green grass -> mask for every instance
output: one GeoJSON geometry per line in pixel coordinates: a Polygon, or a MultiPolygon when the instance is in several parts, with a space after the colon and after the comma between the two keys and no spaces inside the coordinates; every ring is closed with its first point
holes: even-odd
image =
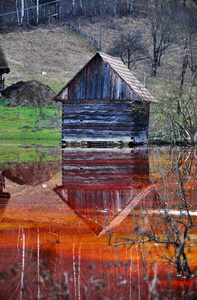
{"type": "Polygon", "coordinates": [[[61,156],[59,152],[61,139],[61,112],[53,108],[46,108],[41,110],[37,108],[27,107],[4,107],[1,101],[0,110],[0,166],[7,162],[21,162],[44,161],[49,161],[60,160],[61,156]]]}
{"type": "Polygon", "coordinates": [[[61,139],[61,125],[60,127],[61,119],[61,113],[56,109],[51,108],[43,109],[41,112],[39,108],[21,107],[6,107],[0,106],[0,129],[1,133],[0,135],[0,139],[9,139],[26,140],[39,141],[44,140],[48,141],[48,144],[54,145],[56,140],[56,144],[60,143],[61,139]]]}
{"type": "Polygon", "coordinates": [[[0,169],[4,167],[5,163],[10,162],[19,162],[17,163],[26,162],[30,162],[51,161],[56,161],[61,160],[61,157],[60,146],[51,147],[53,146],[48,147],[41,145],[33,145],[20,144],[19,141],[15,140],[14,143],[5,144],[5,143],[1,144],[2,139],[0,142],[0,169]]]}

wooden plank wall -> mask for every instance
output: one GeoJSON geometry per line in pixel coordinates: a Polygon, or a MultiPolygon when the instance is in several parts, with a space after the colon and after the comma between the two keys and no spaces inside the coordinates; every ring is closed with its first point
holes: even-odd
{"type": "MultiPolygon", "coordinates": [[[[135,102],[127,101],[106,101],[95,100],[90,101],[86,100],[80,100],[70,101],[68,100],[63,102],[62,111],[62,141],[111,141],[136,142],[138,143],[147,141],[148,137],[148,114],[149,109],[140,111],[139,106],[138,107],[139,110],[137,114],[135,112],[136,106],[135,102]]],[[[146,104],[147,108],[150,104],[146,104]]]]}

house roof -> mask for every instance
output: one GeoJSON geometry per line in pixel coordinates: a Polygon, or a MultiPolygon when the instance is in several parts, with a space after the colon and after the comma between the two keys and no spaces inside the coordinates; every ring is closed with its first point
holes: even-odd
{"type": "Polygon", "coordinates": [[[61,94],[70,84],[78,75],[79,73],[83,71],[90,62],[91,61],[98,55],[102,58],[103,61],[107,63],[120,78],[127,84],[130,89],[134,91],[135,94],[145,101],[149,102],[158,103],[157,101],[146,88],[132,73],[127,67],[121,60],[121,59],[110,56],[102,52],[97,52],[95,56],[89,61],[88,61],[80,71],[64,86],[56,96],[56,100],[61,100],[61,94]]]}
{"type": "Polygon", "coordinates": [[[115,58],[106,54],[99,52],[100,55],[105,62],[109,64],[112,68],[127,84],[135,93],[137,95],[145,101],[151,102],[158,103],[157,101],[146,88],[132,73],[123,62],[119,58],[115,58]]]}

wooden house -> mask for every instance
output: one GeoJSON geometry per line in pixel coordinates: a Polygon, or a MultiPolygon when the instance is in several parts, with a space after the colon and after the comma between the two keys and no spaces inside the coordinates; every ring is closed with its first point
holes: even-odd
{"type": "Polygon", "coordinates": [[[123,63],[120,59],[112,57],[101,52],[97,52],[95,56],[78,72],[56,96],[56,100],[62,101],[62,142],[74,141],[78,142],[83,141],[95,143],[100,142],[116,142],[120,141],[135,144],[147,142],[148,138],[149,122],[149,109],[150,103],[157,103],[157,101],[144,86],[130,71],[123,63]]]}
{"type": "Polygon", "coordinates": [[[10,71],[10,69],[8,65],[7,61],[3,52],[2,48],[0,46],[0,92],[4,90],[4,81],[3,74],[11,72],[10,71]]]}

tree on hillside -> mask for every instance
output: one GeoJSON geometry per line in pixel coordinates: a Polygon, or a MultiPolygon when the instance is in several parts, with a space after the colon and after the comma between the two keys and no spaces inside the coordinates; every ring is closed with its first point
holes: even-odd
{"type": "Polygon", "coordinates": [[[25,12],[25,4],[24,0],[16,0],[16,7],[17,19],[18,25],[21,25],[19,26],[23,25],[23,21],[25,12]]]}
{"type": "MultiPolygon", "coordinates": [[[[190,99],[194,98],[195,92],[197,96],[197,91],[195,91],[195,87],[197,83],[197,52],[196,48],[197,44],[197,40],[196,36],[197,30],[197,8],[193,5],[191,6],[183,7],[179,7],[178,13],[176,15],[176,21],[178,28],[179,38],[184,41],[184,49],[182,65],[180,67],[180,83],[179,94],[177,98],[178,111],[181,115],[185,115],[188,120],[188,113],[185,112],[185,103],[183,103],[185,99],[184,90],[184,84],[187,79],[191,88],[189,89],[194,91],[192,92],[188,92],[188,96],[190,99]],[[186,74],[187,77],[185,81],[186,74]]],[[[194,122],[190,121],[190,127],[195,127],[194,122]]],[[[188,104],[188,102],[186,99],[186,108],[188,104]]],[[[191,138],[193,144],[194,143],[193,138],[191,138]]],[[[184,126],[185,128],[185,124],[181,124],[184,126]]],[[[194,128],[193,129],[195,132],[194,128]]]]}
{"type": "Polygon", "coordinates": [[[171,9],[167,0],[155,0],[149,2],[155,6],[150,8],[149,9],[148,17],[147,19],[149,27],[148,26],[151,37],[152,51],[152,66],[151,75],[156,77],[157,70],[160,66],[162,56],[165,52],[175,40],[176,35],[174,13],[171,9]]]}
{"type": "MultiPolygon", "coordinates": [[[[126,10],[126,12],[131,14],[133,11],[134,7],[134,3],[138,1],[136,0],[126,0],[124,4],[126,7],[125,12],[126,10]]],[[[114,0],[113,5],[113,15],[116,16],[118,12],[118,1],[116,0],[114,0]]],[[[123,6],[123,3],[119,4],[122,6],[123,6]]]]}
{"type": "Polygon", "coordinates": [[[134,64],[138,61],[144,59],[145,54],[147,58],[147,52],[148,52],[143,42],[142,41],[141,33],[138,31],[133,32],[123,33],[117,41],[115,42],[113,47],[109,51],[111,55],[115,56],[120,57],[125,64],[127,64],[128,68],[131,69],[134,64]]]}
{"type": "Polygon", "coordinates": [[[170,138],[173,143],[181,141],[191,145],[196,144],[197,140],[197,112],[196,91],[196,87],[192,81],[188,82],[184,82],[184,85],[180,88],[180,83],[176,81],[171,82],[165,84],[165,91],[161,91],[162,96],[159,106],[155,107],[154,120],[151,122],[154,122],[154,127],[158,127],[162,131],[162,135],[165,135],[170,138]]]}
{"type": "Polygon", "coordinates": [[[15,2],[15,8],[17,20],[17,25],[22,26],[25,22],[28,24],[32,23],[38,25],[40,21],[46,21],[48,15],[52,14],[52,15],[57,13],[58,11],[58,6],[61,0],[14,0],[15,2]]]}
{"type": "Polygon", "coordinates": [[[182,17],[180,21],[179,19],[180,28],[182,32],[183,37],[186,37],[188,40],[188,66],[191,71],[192,75],[192,80],[194,84],[195,85],[196,85],[197,77],[197,36],[196,38],[197,30],[197,7],[186,7],[182,12],[182,17]]]}

